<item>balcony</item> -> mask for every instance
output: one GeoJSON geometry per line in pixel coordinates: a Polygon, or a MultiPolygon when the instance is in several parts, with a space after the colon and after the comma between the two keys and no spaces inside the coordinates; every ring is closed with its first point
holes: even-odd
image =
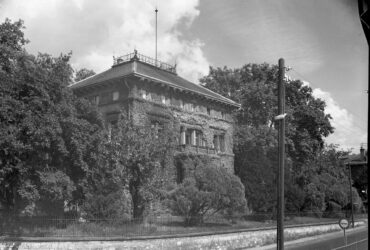
{"type": "Polygon", "coordinates": [[[138,53],[135,49],[134,52],[121,56],[117,57],[113,57],[113,66],[115,66],[123,63],[126,62],[137,60],[151,65],[156,67],[174,74],[176,74],[176,65],[171,65],[160,61],[155,59],[138,53]]]}
{"type": "Polygon", "coordinates": [[[213,148],[200,146],[194,145],[178,145],[177,150],[181,152],[193,152],[203,154],[217,154],[217,151],[213,148]]]}

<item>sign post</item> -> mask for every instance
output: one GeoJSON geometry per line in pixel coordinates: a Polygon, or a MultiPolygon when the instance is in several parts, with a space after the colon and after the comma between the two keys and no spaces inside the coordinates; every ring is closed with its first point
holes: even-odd
{"type": "Polygon", "coordinates": [[[347,244],[347,238],[345,232],[346,229],[349,228],[349,224],[350,225],[348,220],[345,218],[343,218],[339,220],[339,226],[343,229],[344,235],[344,242],[346,246],[347,244]]]}

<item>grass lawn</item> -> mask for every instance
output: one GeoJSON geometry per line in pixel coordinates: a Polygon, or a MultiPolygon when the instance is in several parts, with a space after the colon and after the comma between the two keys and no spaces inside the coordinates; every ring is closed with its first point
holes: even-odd
{"type": "MultiPolygon", "coordinates": [[[[83,222],[79,222],[75,220],[67,220],[63,221],[62,225],[53,223],[38,223],[22,225],[15,230],[7,230],[4,235],[14,236],[35,237],[126,237],[149,236],[161,236],[179,234],[209,233],[218,232],[224,232],[243,229],[256,229],[276,226],[276,221],[272,220],[259,221],[255,220],[246,220],[242,219],[231,222],[221,218],[205,220],[203,224],[196,226],[191,226],[185,227],[180,217],[170,216],[172,217],[158,217],[139,222],[108,223],[105,221],[83,222]]],[[[339,220],[335,218],[299,217],[297,216],[286,216],[285,225],[290,225],[332,222],[334,223],[339,220]]]]}

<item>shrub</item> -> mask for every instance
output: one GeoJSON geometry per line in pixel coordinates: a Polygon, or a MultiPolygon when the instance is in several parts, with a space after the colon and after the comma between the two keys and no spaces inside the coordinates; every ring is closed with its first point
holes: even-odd
{"type": "Polygon", "coordinates": [[[129,196],[125,191],[119,190],[120,191],[113,192],[109,194],[103,193],[92,195],[88,194],[82,207],[83,212],[88,220],[96,221],[94,220],[112,222],[118,223],[130,219],[131,215],[130,213],[131,207],[131,201],[129,196]]]}
{"type": "Polygon", "coordinates": [[[244,187],[238,177],[228,172],[225,168],[213,166],[200,166],[198,165],[192,174],[184,179],[182,183],[178,185],[168,193],[167,205],[174,214],[182,216],[186,225],[191,225],[203,223],[204,216],[213,214],[220,213],[227,217],[232,216],[238,213],[244,213],[247,207],[247,203],[244,192],[244,187]]]}

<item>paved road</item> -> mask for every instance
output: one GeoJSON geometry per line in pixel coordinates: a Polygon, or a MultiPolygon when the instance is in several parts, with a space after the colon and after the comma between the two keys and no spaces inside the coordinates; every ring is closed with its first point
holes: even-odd
{"type": "MultiPolygon", "coordinates": [[[[339,232],[335,232],[312,237],[299,239],[294,241],[289,241],[285,242],[284,250],[329,250],[343,246],[344,246],[344,242],[343,231],[339,232]]],[[[351,244],[351,243],[365,239],[368,239],[368,225],[358,228],[346,230],[347,240],[347,244],[351,244]]],[[[368,241],[367,241],[360,244],[347,249],[340,249],[343,250],[348,250],[352,249],[359,250],[368,250],[368,241]]],[[[276,244],[272,244],[267,246],[251,248],[251,250],[276,250],[276,244]]]]}
{"type": "MultiPolygon", "coordinates": [[[[293,244],[289,244],[284,248],[287,250],[328,250],[344,246],[344,241],[343,232],[339,233],[330,234],[325,237],[324,235],[318,237],[318,238],[293,244]]],[[[355,230],[349,229],[351,230],[346,231],[347,239],[347,244],[349,245],[354,242],[360,241],[368,238],[368,228],[367,226],[363,228],[355,230]]],[[[362,241],[362,243],[347,249],[368,250],[368,241],[362,241]]]]}

